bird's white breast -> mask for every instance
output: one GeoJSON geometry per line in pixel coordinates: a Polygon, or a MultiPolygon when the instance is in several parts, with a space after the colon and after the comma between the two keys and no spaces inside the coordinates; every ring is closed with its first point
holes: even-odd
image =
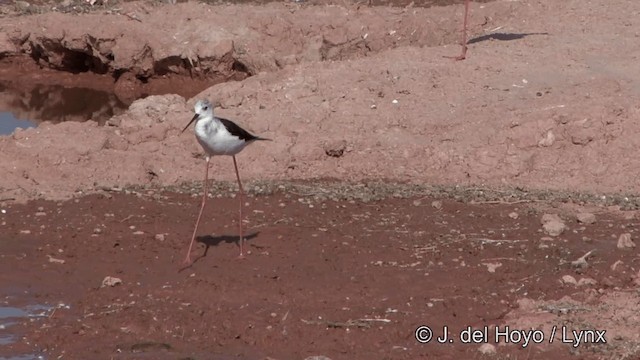
{"type": "Polygon", "coordinates": [[[196,138],[206,152],[210,155],[235,155],[241,151],[247,144],[246,142],[228,132],[226,128],[220,122],[213,119],[204,119],[197,122],[195,128],[196,138]]]}

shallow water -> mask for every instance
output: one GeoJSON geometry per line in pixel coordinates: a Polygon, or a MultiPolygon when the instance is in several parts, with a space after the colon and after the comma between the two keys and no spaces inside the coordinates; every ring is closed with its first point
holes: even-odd
{"type": "Polygon", "coordinates": [[[37,126],[36,122],[30,120],[18,119],[15,114],[9,111],[0,111],[0,135],[8,135],[14,132],[16,128],[23,128],[23,129],[37,126]]]}
{"type": "MultiPolygon", "coordinates": [[[[43,305],[30,305],[22,308],[9,306],[0,306],[0,351],[4,347],[14,343],[19,339],[19,335],[11,329],[20,319],[29,318],[40,318],[48,316],[54,307],[43,305]]],[[[45,359],[43,356],[34,354],[19,354],[21,355],[4,356],[0,356],[0,360],[22,360],[45,359]]]]}
{"type": "Polygon", "coordinates": [[[26,88],[19,85],[15,82],[0,81],[0,135],[7,135],[13,133],[16,128],[22,128],[33,127],[44,121],[55,123],[66,121],[96,121],[102,124],[108,119],[125,111],[129,104],[125,104],[112,93],[99,90],[79,87],[75,88],[58,85],[37,85],[26,88]]]}

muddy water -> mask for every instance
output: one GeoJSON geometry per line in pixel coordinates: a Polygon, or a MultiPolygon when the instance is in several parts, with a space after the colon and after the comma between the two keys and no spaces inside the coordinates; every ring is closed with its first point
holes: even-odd
{"type": "Polygon", "coordinates": [[[68,87],[60,85],[54,85],[34,84],[28,87],[20,86],[15,86],[16,82],[0,81],[0,135],[10,134],[18,127],[24,128],[33,127],[44,121],[55,123],[66,121],[82,121],[93,120],[102,124],[108,119],[125,111],[129,104],[124,103],[112,93],[101,90],[82,87],[68,87]]]}
{"type": "Polygon", "coordinates": [[[7,357],[2,349],[15,343],[19,340],[20,335],[15,329],[18,323],[27,319],[34,319],[43,318],[49,315],[53,308],[49,306],[41,305],[32,305],[23,307],[0,306],[0,360],[46,359],[43,356],[35,354],[13,354],[7,357]]]}

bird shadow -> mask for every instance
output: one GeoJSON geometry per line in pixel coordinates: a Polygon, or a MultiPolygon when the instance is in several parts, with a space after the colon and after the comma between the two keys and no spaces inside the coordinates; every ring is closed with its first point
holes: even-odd
{"type": "MultiPolygon", "coordinates": [[[[239,236],[235,235],[220,235],[216,236],[208,235],[202,236],[196,236],[196,241],[205,245],[205,249],[202,255],[197,257],[189,264],[181,268],[180,271],[187,269],[206,256],[208,251],[210,247],[215,247],[222,243],[236,243],[239,247],[239,236]]],[[[257,237],[260,232],[255,232],[250,234],[244,235],[244,238],[247,244],[251,240],[257,237]]],[[[255,247],[259,246],[252,244],[248,245],[255,247]]]]}
{"type": "Polygon", "coordinates": [[[550,35],[546,32],[537,32],[535,33],[493,33],[480,36],[470,39],[467,43],[468,45],[484,41],[490,40],[509,41],[518,40],[524,38],[528,36],[545,35],[550,35]]]}

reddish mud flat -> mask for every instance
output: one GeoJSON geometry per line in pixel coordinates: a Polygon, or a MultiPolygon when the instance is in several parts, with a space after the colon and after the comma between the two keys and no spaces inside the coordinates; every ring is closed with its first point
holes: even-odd
{"type": "Polygon", "coordinates": [[[290,192],[249,197],[246,204],[249,256],[237,261],[237,204],[232,197],[214,198],[206,210],[192,267],[180,269],[199,204],[197,196],[167,192],[128,194],[117,192],[90,195],[63,202],[36,200],[23,204],[4,204],[0,216],[0,281],[6,305],[17,306],[36,302],[56,307],[46,318],[21,321],[11,329],[21,335],[18,341],[3,348],[7,355],[42,353],[49,359],[301,359],[320,354],[332,359],[480,359],[545,359],[638,358],[636,279],[637,250],[617,247],[619,234],[635,236],[638,223],[632,213],[596,208],[594,223],[576,221],[576,211],[539,202],[469,203],[428,197],[392,198],[376,201],[314,200],[312,196],[290,192]],[[494,344],[494,326],[525,330],[535,328],[546,338],[544,344],[494,344]],[[562,344],[560,330],[564,325],[567,330],[606,329],[606,344],[562,344]],[[447,325],[452,344],[419,344],[413,334],[420,325],[429,325],[438,337],[447,325]],[[478,330],[488,325],[490,346],[462,343],[459,335],[468,325],[478,330]],[[546,235],[540,223],[544,213],[559,213],[566,228],[559,236],[546,235]],[[122,280],[116,286],[100,286],[107,275],[122,280]],[[553,325],[558,329],[554,343],[548,344],[553,325]]]}

